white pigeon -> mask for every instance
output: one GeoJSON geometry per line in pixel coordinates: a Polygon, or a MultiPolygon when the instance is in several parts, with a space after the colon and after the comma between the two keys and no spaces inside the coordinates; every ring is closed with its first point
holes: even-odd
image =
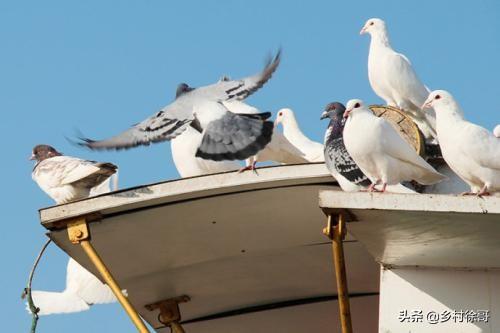
{"type": "Polygon", "coordinates": [[[235,161],[215,161],[203,159],[195,156],[202,139],[202,134],[190,126],[182,134],[171,140],[171,152],[175,167],[182,178],[198,176],[236,170],[240,169],[240,164],[235,161]]]}
{"type": "Polygon", "coordinates": [[[387,29],[384,21],[377,18],[372,18],[367,21],[359,34],[369,33],[371,36],[371,40],[368,59],[368,75],[371,86],[375,93],[384,100],[388,105],[396,107],[408,113],[427,139],[431,140],[436,138],[435,123],[435,114],[433,110],[424,111],[420,108],[428,95],[429,91],[427,87],[421,82],[407,57],[393,50],[390,43],[387,29]]]}
{"type": "Polygon", "coordinates": [[[493,133],[496,136],[494,137],[500,138],[500,125],[498,125],[494,128],[493,133]]]}
{"type": "Polygon", "coordinates": [[[424,107],[432,107],[436,110],[437,120],[437,132],[443,157],[453,171],[457,174],[471,187],[471,191],[465,194],[487,195],[500,191],[500,141],[488,130],[465,120],[463,111],[450,93],[443,90],[436,90],[431,93],[425,102],[424,107]]]}
{"type": "Polygon", "coordinates": [[[369,187],[369,191],[376,191],[375,185],[382,184],[382,193],[386,190],[386,185],[394,185],[406,181],[414,180],[424,185],[431,185],[447,178],[438,172],[417,154],[413,148],[399,135],[389,122],[382,118],[376,117],[364,104],[361,100],[353,99],[348,102],[346,106],[345,117],[348,117],[343,133],[344,141],[347,150],[364,174],[370,178],[373,184],[369,187]]]}
{"type": "Polygon", "coordinates": [[[51,146],[45,145],[38,145],[33,148],[31,159],[37,161],[32,173],[32,178],[40,187],[46,193],[59,204],[82,199],[88,197],[92,188],[98,186],[116,172],[117,168],[114,164],[90,161],[63,155],[51,146]]]}
{"type": "MultiPolygon", "coordinates": [[[[273,131],[271,140],[267,146],[256,155],[253,156],[246,160],[246,167],[240,170],[241,171],[255,169],[255,165],[258,161],[262,162],[269,161],[285,164],[290,164],[307,163],[308,161],[303,153],[293,145],[289,141],[283,134],[277,131],[273,131]]],[[[232,112],[238,114],[259,114],[260,112],[258,109],[243,102],[239,101],[228,101],[222,103],[232,112]]]]}
{"type": "Polygon", "coordinates": [[[37,314],[44,315],[70,313],[84,311],[89,309],[91,305],[116,302],[116,298],[108,286],[104,284],[93,275],[74,260],[70,258],[67,266],[66,287],[64,291],[60,292],[36,291],[32,291],[33,302],[40,310],[37,314]]]}
{"type": "Polygon", "coordinates": [[[281,124],[283,128],[283,135],[290,143],[302,153],[308,162],[325,162],[322,144],[311,140],[306,136],[302,132],[295,117],[294,112],[289,108],[283,108],[278,111],[274,126],[281,124]]]}

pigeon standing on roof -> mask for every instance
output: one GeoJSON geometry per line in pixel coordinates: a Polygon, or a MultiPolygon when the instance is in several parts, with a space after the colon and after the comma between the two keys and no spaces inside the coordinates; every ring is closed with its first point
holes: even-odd
{"type": "Polygon", "coordinates": [[[265,147],[271,139],[273,128],[273,123],[267,120],[271,115],[270,113],[250,114],[235,114],[230,112],[222,102],[236,100],[243,100],[263,86],[271,77],[280,63],[280,51],[271,61],[269,61],[262,72],[239,80],[221,80],[211,85],[196,88],[190,87],[186,84],[181,85],[182,93],[171,103],[155,114],[124,132],[108,139],[97,141],[84,138],[80,144],[92,149],[125,149],[173,139],[182,133],[190,125],[202,133],[202,139],[196,153],[197,157],[218,161],[225,160],[242,160],[254,155],[265,147]]]}
{"type": "MultiPolygon", "coordinates": [[[[371,185],[371,182],[354,161],[348,152],[344,144],[343,134],[345,122],[344,113],[346,109],[342,103],[336,102],[328,104],[321,116],[321,119],[331,119],[325,134],[324,143],[324,156],[326,165],[331,174],[337,181],[342,189],[347,192],[354,192],[363,190],[371,185]]],[[[400,184],[388,186],[387,190],[390,192],[401,193],[415,193],[414,191],[400,184]]]]}
{"type": "Polygon", "coordinates": [[[306,136],[302,132],[295,117],[294,112],[288,108],[283,108],[278,111],[274,126],[281,124],[283,128],[283,134],[285,138],[303,154],[305,159],[309,162],[324,162],[323,146],[322,144],[311,140],[306,136]]]}
{"type": "Polygon", "coordinates": [[[437,120],[437,132],[443,157],[452,170],[457,174],[471,187],[471,191],[463,194],[488,195],[495,192],[500,192],[500,140],[486,129],[465,120],[463,111],[450,93],[443,90],[436,90],[429,95],[423,107],[432,107],[436,110],[437,120]]]}
{"type": "Polygon", "coordinates": [[[407,143],[385,119],[377,117],[367,108],[361,100],[353,99],[348,102],[344,116],[348,118],[345,125],[343,136],[347,150],[364,174],[369,177],[372,183],[369,188],[370,192],[376,190],[375,185],[382,184],[381,192],[385,192],[387,185],[394,185],[406,181],[414,180],[424,185],[431,185],[447,178],[439,173],[416,153],[414,149],[407,143]]]}
{"type": "Polygon", "coordinates": [[[105,163],[85,160],[68,156],[64,156],[54,148],[48,145],[38,145],[33,148],[31,159],[36,160],[36,164],[32,172],[32,178],[40,187],[46,193],[59,204],[65,203],[86,198],[90,195],[91,190],[105,181],[112,175],[116,173],[117,167],[111,163],[105,163]]]}
{"type": "Polygon", "coordinates": [[[431,140],[436,138],[435,123],[435,115],[434,110],[430,109],[425,111],[420,108],[430,92],[428,88],[421,82],[407,57],[393,50],[390,43],[387,29],[384,21],[377,18],[368,19],[359,34],[367,33],[371,35],[371,40],[368,59],[368,75],[371,86],[375,93],[384,100],[388,105],[396,107],[406,112],[412,118],[424,135],[426,139],[431,140]]]}

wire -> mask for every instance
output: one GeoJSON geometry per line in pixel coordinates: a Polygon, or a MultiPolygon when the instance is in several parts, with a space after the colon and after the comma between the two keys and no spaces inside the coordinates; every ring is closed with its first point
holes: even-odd
{"type": "Polygon", "coordinates": [[[35,261],[29,276],[27,287],[24,289],[21,297],[22,299],[27,298],[28,306],[32,315],[32,322],[31,326],[30,333],[35,333],[36,331],[37,323],[39,318],[38,313],[40,310],[34,303],[32,298],[31,287],[34,274],[40,260],[43,254],[47,247],[51,242],[49,238],[43,246],[38,255],[35,261]]]}

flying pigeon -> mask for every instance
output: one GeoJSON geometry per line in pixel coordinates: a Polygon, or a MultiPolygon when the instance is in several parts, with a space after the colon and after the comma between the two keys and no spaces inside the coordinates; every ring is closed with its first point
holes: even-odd
{"type": "Polygon", "coordinates": [[[68,156],[64,156],[54,148],[48,145],[38,145],[33,148],[31,159],[37,161],[32,173],[32,178],[40,187],[46,193],[59,204],[65,203],[86,198],[90,195],[91,189],[99,185],[106,180],[117,171],[117,166],[111,163],[105,163],[90,161],[68,156]]]}
{"type": "Polygon", "coordinates": [[[183,83],[178,89],[178,98],[155,114],[124,132],[108,139],[99,141],[83,138],[80,144],[96,150],[103,149],[125,149],[173,139],[182,133],[190,125],[202,133],[203,137],[196,153],[197,157],[216,161],[227,160],[241,160],[254,155],[265,147],[271,139],[273,128],[273,123],[267,120],[271,115],[270,113],[250,114],[236,114],[229,112],[222,102],[236,100],[243,100],[263,86],[271,77],[279,65],[281,57],[279,51],[273,59],[269,61],[262,72],[239,80],[221,80],[211,85],[195,88],[183,83]]]}
{"type": "Polygon", "coordinates": [[[347,150],[361,170],[372,182],[368,191],[378,191],[374,186],[382,184],[381,192],[385,192],[387,185],[394,185],[406,181],[414,180],[424,185],[434,184],[446,178],[421,158],[415,151],[396,131],[385,119],[376,117],[364,104],[361,100],[353,99],[348,102],[344,116],[348,118],[345,125],[343,136],[347,150]]]}
{"type": "Polygon", "coordinates": [[[494,128],[493,132],[495,136],[495,137],[500,138],[500,125],[498,125],[494,128]]]}
{"type": "Polygon", "coordinates": [[[322,144],[311,140],[303,134],[292,110],[288,108],[283,108],[278,111],[275,121],[275,126],[281,124],[283,128],[283,134],[285,138],[303,154],[305,159],[309,162],[324,162],[323,146],[322,144]]]}
{"type": "Polygon", "coordinates": [[[372,18],[367,21],[359,34],[369,33],[371,36],[371,40],[368,59],[368,75],[371,86],[375,93],[385,101],[387,105],[396,107],[408,113],[424,135],[426,139],[431,140],[436,139],[435,122],[435,111],[431,109],[427,111],[422,110],[421,106],[429,94],[429,89],[421,82],[407,57],[393,50],[390,43],[387,29],[384,21],[377,18],[372,18]]]}
{"type": "MultiPolygon", "coordinates": [[[[78,312],[88,310],[92,304],[102,304],[115,302],[116,298],[108,286],[104,284],[93,275],[74,260],[70,258],[67,265],[66,286],[65,290],[61,292],[32,291],[32,296],[35,306],[40,309],[37,315],[46,315],[68,313],[78,312]]],[[[28,306],[26,310],[30,311],[28,306]]]]}
{"type": "MultiPolygon", "coordinates": [[[[342,190],[349,192],[361,191],[370,186],[371,182],[365,174],[361,171],[348,152],[344,144],[343,134],[345,122],[344,113],[346,109],[344,105],[338,102],[328,103],[320,119],[331,119],[325,134],[324,143],[324,156],[326,165],[331,174],[337,181],[342,190]]],[[[402,193],[415,193],[414,191],[400,184],[387,187],[389,192],[402,193]]]]}
{"type": "Polygon", "coordinates": [[[432,107],[436,110],[437,120],[437,132],[443,157],[452,170],[457,174],[471,187],[471,191],[462,194],[476,194],[480,196],[500,191],[500,141],[486,129],[465,120],[463,111],[450,93],[443,90],[432,91],[422,107],[432,107]]]}

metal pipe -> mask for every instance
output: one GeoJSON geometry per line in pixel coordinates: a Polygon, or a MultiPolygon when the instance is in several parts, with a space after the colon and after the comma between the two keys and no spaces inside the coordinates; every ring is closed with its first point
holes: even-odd
{"type": "Polygon", "coordinates": [[[352,333],[352,325],[349,300],[349,298],[344,253],[343,248],[343,240],[346,234],[346,226],[342,214],[339,214],[337,223],[331,231],[331,215],[328,216],[328,224],[332,241],[333,256],[334,260],[339,305],[342,333],[352,333]]]}
{"type": "Polygon", "coordinates": [[[107,268],[102,260],[92,245],[88,240],[80,240],[79,243],[91,261],[95,266],[108,286],[109,286],[116,297],[140,333],[149,333],[149,331],[140,317],[134,308],[129,301],[127,297],[124,296],[120,288],[111,273],[107,268]]]}

